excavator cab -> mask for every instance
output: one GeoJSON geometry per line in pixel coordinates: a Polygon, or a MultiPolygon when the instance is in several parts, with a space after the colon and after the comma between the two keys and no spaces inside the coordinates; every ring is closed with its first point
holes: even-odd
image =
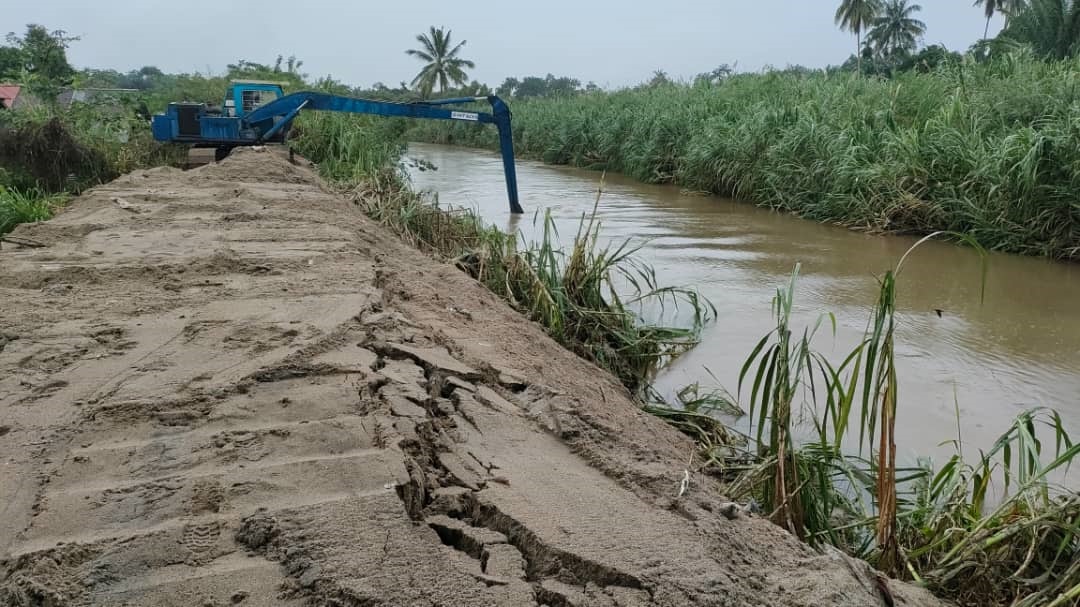
{"type": "Polygon", "coordinates": [[[284,96],[284,91],[281,83],[262,81],[231,81],[223,106],[223,116],[230,117],[243,117],[259,107],[276,100],[284,96]]]}
{"type": "Polygon", "coordinates": [[[286,133],[278,131],[277,137],[263,139],[259,130],[254,128],[244,120],[249,114],[285,96],[281,83],[258,81],[233,81],[230,85],[221,107],[195,102],[170,103],[164,114],[153,117],[152,128],[156,140],[193,144],[197,147],[207,147],[247,145],[264,142],[280,142],[286,133]]]}

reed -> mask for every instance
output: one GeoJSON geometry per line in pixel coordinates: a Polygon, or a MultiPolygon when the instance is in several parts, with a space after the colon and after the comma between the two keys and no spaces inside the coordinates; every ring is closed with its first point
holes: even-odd
{"type": "MultiPolygon", "coordinates": [[[[907,257],[934,234],[917,243],[879,282],[879,294],[863,341],[835,365],[812,347],[817,331],[833,318],[826,314],[796,340],[789,324],[799,266],[787,287],[779,290],[773,304],[778,326],[755,347],[740,373],[740,391],[750,382],[751,443],[756,447],[756,462],[728,487],[732,496],[760,501],[771,518],[813,544],[828,543],[869,561],[891,575],[912,579],[963,605],[1074,605],[1080,593],[1080,495],[1049,480],[1063,476],[1080,452],[1065,429],[1059,414],[1043,408],[1022,413],[991,447],[969,463],[959,432],[954,444],[956,453],[938,470],[928,460],[909,466],[898,465],[894,426],[902,408],[894,359],[897,282],[907,257]],[[812,427],[805,433],[792,422],[797,416],[810,420],[812,427]],[[802,435],[813,437],[800,443],[792,438],[802,435]]],[[[714,443],[703,441],[706,453],[717,453],[714,443]]]]}

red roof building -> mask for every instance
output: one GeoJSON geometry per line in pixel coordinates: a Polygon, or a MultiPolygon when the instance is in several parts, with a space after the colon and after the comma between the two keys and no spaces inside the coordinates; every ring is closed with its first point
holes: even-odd
{"type": "Polygon", "coordinates": [[[17,85],[0,85],[0,103],[4,108],[11,109],[15,107],[16,100],[19,96],[21,89],[21,87],[17,85]]]}

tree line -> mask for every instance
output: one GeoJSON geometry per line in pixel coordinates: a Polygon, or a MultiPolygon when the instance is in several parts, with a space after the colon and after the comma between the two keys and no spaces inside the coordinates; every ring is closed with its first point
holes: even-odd
{"type": "MultiPolygon", "coordinates": [[[[404,52],[423,63],[411,81],[391,87],[379,82],[370,87],[351,87],[330,77],[310,82],[298,57],[279,55],[271,65],[242,59],[227,66],[225,77],[232,79],[253,78],[281,81],[294,89],[312,84],[335,92],[403,101],[430,98],[434,93],[473,96],[493,94],[516,99],[561,97],[593,92],[601,88],[593,82],[583,83],[577,78],[550,74],[506,77],[495,89],[469,78],[469,70],[475,69],[475,62],[462,56],[467,41],[455,42],[450,28],[433,26],[415,37],[419,45],[404,52]]],[[[195,93],[197,76],[167,73],[152,65],[125,72],[96,69],[75,70],[68,61],[67,48],[79,38],[62,31],[31,23],[23,34],[9,33],[0,49],[0,82],[18,82],[37,98],[51,100],[64,88],[72,86],[195,93]]],[[[853,71],[862,74],[888,76],[897,72],[932,69],[942,63],[959,61],[964,55],[937,45],[920,47],[928,25],[917,17],[923,7],[908,0],[842,0],[834,15],[837,26],[855,35],[856,51],[845,62],[826,71],[853,71]]],[[[1043,59],[1063,59],[1080,54],[1080,0],[975,0],[975,5],[984,8],[983,38],[966,51],[978,61],[1026,47],[1043,59]],[[994,16],[1004,16],[1005,26],[997,36],[989,39],[989,29],[994,16]]],[[[726,63],[694,77],[694,85],[717,85],[735,73],[735,67],[726,63]]],[[[667,73],[658,69],[639,87],[652,88],[673,83],[667,73]]],[[[788,70],[810,70],[796,66],[788,70]]]]}
{"type": "MultiPolygon", "coordinates": [[[[932,66],[942,61],[961,58],[960,54],[936,45],[918,49],[927,28],[926,23],[916,18],[923,6],[903,0],[842,0],[835,14],[835,22],[841,29],[853,33],[856,39],[856,52],[844,65],[844,69],[853,69],[858,72],[886,74],[919,66],[932,66]]],[[[984,8],[983,38],[967,50],[977,59],[985,59],[992,55],[1028,48],[1041,58],[1052,60],[1072,57],[1080,52],[1080,0],[975,0],[974,6],[984,8]],[[1005,23],[1003,30],[994,39],[989,37],[990,24],[995,16],[1003,16],[1005,23]]]]}

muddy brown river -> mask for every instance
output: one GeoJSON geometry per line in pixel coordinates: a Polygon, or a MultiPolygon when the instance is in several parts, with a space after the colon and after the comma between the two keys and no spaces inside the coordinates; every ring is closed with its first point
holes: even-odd
{"type": "MultiPolygon", "coordinates": [[[[1080,434],[1080,265],[1002,254],[989,255],[984,300],[981,296],[980,259],[971,249],[930,241],[909,258],[898,281],[897,365],[900,381],[897,443],[902,454],[944,456],[952,449],[941,444],[957,437],[956,406],[965,449],[988,448],[1019,411],[1040,405],[1058,409],[1075,440],[1080,434]]],[[[739,369],[757,342],[773,327],[770,302],[778,287],[786,284],[796,261],[802,265],[794,302],[798,311],[792,328],[798,332],[828,311],[836,315],[837,331],[821,330],[814,344],[837,363],[862,337],[877,293],[876,278],[892,267],[917,238],[871,235],[805,220],[721,198],[684,194],[678,187],[646,185],[618,175],[607,175],[600,204],[601,238],[611,241],[630,239],[643,245],[638,257],[655,268],[662,284],[695,287],[715,304],[719,318],[704,331],[701,344],[661,372],[657,387],[669,394],[690,382],[736,390],[739,369]]],[[[486,221],[530,239],[538,230],[532,213],[549,208],[565,242],[573,238],[581,214],[592,208],[601,173],[519,160],[518,180],[526,215],[519,219],[509,215],[500,160],[494,153],[455,147],[413,143],[408,156],[431,162],[438,170],[409,169],[415,188],[437,192],[442,203],[475,208],[486,221]]],[[[1071,473],[1067,484],[1080,487],[1080,474],[1071,473]]]]}

